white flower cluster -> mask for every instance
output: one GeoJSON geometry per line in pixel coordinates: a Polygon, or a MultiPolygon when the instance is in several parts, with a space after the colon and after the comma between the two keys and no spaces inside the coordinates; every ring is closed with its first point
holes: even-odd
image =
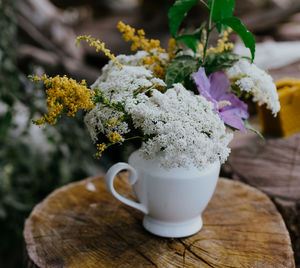
{"type": "MultiPolygon", "coordinates": [[[[92,86],[93,89],[97,88],[102,91],[104,96],[111,102],[125,102],[126,99],[132,99],[134,94],[141,89],[144,90],[155,88],[157,86],[165,86],[165,82],[160,79],[153,77],[152,72],[148,70],[143,66],[130,66],[133,65],[139,65],[143,57],[149,54],[143,51],[141,51],[133,55],[128,56],[122,55],[117,56],[118,61],[123,64],[123,68],[120,70],[111,60],[107,65],[103,67],[103,71],[101,75],[92,86]]],[[[95,143],[97,141],[97,137],[100,133],[107,134],[110,132],[116,132],[122,135],[128,133],[130,130],[127,123],[120,121],[119,125],[115,125],[107,127],[106,123],[113,119],[120,117],[123,113],[115,111],[114,109],[107,107],[103,104],[97,103],[95,108],[92,109],[85,117],[85,123],[90,133],[92,139],[95,143]]]]}
{"type": "Polygon", "coordinates": [[[174,84],[174,88],[168,89],[165,94],[155,90],[150,98],[142,94],[138,95],[136,99],[128,99],[126,103],[126,107],[133,118],[134,126],[141,129],[145,135],[149,135],[151,138],[144,142],[140,150],[144,154],[145,158],[153,158],[158,152],[163,151],[163,157],[162,166],[166,168],[179,167],[184,167],[192,164],[196,166],[200,169],[205,167],[208,163],[212,163],[216,161],[224,162],[228,157],[230,150],[227,146],[232,138],[232,134],[226,133],[226,129],[224,124],[219,117],[213,110],[213,105],[200,95],[195,95],[186,89],[180,84],[174,84]]]}
{"type": "Polygon", "coordinates": [[[250,93],[253,97],[253,101],[257,102],[260,105],[266,104],[267,108],[271,110],[275,117],[280,109],[280,104],[278,100],[278,96],[276,87],[271,76],[264,71],[258,68],[255,64],[251,64],[248,60],[244,59],[240,59],[237,63],[227,70],[227,75],[231,81],[243,91],[250,93]]]}
{"type": "Polygon", "coordinates": [[[108,66],[104,67],[104,71],[100,78],[94,83],[92,87],[93,89],[97,88],[103,92],[105,97],[106,97],[113,101],[123,101],[127,98],[132,96],[134,92],[140,89],[149,88],[153,85],[151,81],[152,75],[151,71],[142,66],[128,66],[124,65],[121,71],[117,66],[108,66]],[[112,67],[108,69],[107,67],[112,67]]]}
{"type": "MultiPolygon", "coordinates": [[[[163,152],[163,166],[167,168],[178,167],[185,167],[192,164],[201,169],[209,163],[217,161],[224,162],[229,154],[230,150],[227,146],[232,138],[232,134],[226,132],[225,126],[218,115],[213,110],[213,105],[200,95],[195,95],[186,89],[180,84],[175,84],[174,87],[163,93],[156,89],[166,85],[162,80],[154,77],[151,71],[140,65],[141,59],[146,54],[139,51],[136,55],[130,56],[121,55],[116,58],[123,66],[122,70],[110,63],[104,67],[102,75],[98,78],[92,87],[100,89],[109,101],[122,102],[126,113],[130,115],[134,128],[141,130],[146,139],[140,150],[146,158],[152,158],[159,152],[163,152]],[[151,89],[151,94],[144,94],[151,89]]],[[[123,114],[107,107],[103,104],[98,103],[85,117],[85,122],[94,142],[100,133],[106,134],[110,131],[114,131],[122,135],[130,131],[128,124],[123,122],[108,129],[104,123],[113,118],[119,117],[123,114]]]]}

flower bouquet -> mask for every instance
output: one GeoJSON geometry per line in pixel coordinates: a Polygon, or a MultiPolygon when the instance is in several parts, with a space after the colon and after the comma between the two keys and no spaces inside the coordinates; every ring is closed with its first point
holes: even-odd
{"type": "Polygon", "coordinates": [[[32,81],[43,82],[46,90],[48,113],[34,123],[38,125],[47,124],[54,125],[62,115],[74,116],[79,109],[87,110],[84,121],[97,148],[96,157],[100,158],[103,152],[110,146],[123,144],[127,141],[137,139],[142,141],[141,147],[130,156],[129,163],[117,163],[107,173],[106,184],[109,191],[121,201],[146,213],[144,224],[145,228],[155,234],[168,237],[180,237],[190,235],[200,230],[202,225],[201,214],[213,194],[221,165],[227,158],[230,152],[228,145],[232,138],[232,130],[253,130],[247,120],[249,116],[245,100],[251,98],[260,105],[265,104],[275,116],[280,108],[276,88],[270,76],[253,64],[255,52],[255,39],[238,18],[233,17],[234,0],[211,0],[206,2],[202,0],[177,0],[169,11],[171,37],[167,51],[160,46],[160,41],[146,38],[144,30],[136,30],[122,22],[117,25],[125,40],[132,42],[131,50],[138,51],[132,55],[120,55],[116,57],[106,48],[104,43],[89,36],[78,36],[76,44],[85,40],[98,51],[102,51],[111,60],[102,68],[102,73],[92,86],[88,87],[85,81],[79,83],[67,77],[31,76],[32,81]],[[192,7],[196,2],[200,2],[208,8],[209,20],[198,28],[187,32],[179,28],[182,21],[192,7]],[[118,194],[113,187],[113,181],[116,173],[127,168],[130,172],[129,182],[133,184],[139,203],[126,199],[118,194]],[[251,58],[241,57],[232,51],[234,44],[228,41],[228,36],[233,30],[237,33],[251,53],[251,58]],[[215,30],[221,36],[214,48],[210,42],[211,32],[215,30]]]}

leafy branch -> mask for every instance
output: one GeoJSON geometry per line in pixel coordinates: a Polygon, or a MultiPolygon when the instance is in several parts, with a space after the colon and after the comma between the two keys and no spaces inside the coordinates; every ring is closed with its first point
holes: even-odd
{"type": "Polygon", "coordinates": [[[197,2],[201,2],[208,8],[209,12],[209,18],[208,25],[206,29],[206,35],[203,54],[203,62],[205,62],[207,49],[211,32],[216,28],[220,34],[227,27],[232,28],[240,37],[246,47],[250,49],[251,55],[251,59],[253,62],[255,55],[255,40],[253,36],[246,28],[239,19],[233,16],[233,12],[235,5],[235,0],[209,0],[207,3],[203,0],[176,0],[174,4],[170,9],[168,14],[169,20],[169,24],[172,37],[176,39],[184,42],[184,44],[195,52],[196,52],[197,48],[197,42],[201,41],[203,30],[206,24],[202,24],[198,31],[192,34],[177,35],[178,31],[183,19],[185,18],[190,10],[197,2]]]}

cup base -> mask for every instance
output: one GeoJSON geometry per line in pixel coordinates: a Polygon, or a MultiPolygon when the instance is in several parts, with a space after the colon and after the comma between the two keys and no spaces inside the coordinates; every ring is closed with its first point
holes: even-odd
{"type": "Polygon", "coordinates": [[[143,225],[146,230],[154,234],[162,237],[175,238],[185,237],[190,236],[196,233],[201,229],[203,224],[201,216],[197,216],[197,217],[186,221],[180,222],[167,222],[158,220],[153,218],[149,216],[145,216],[143,220],[143,225]]]}

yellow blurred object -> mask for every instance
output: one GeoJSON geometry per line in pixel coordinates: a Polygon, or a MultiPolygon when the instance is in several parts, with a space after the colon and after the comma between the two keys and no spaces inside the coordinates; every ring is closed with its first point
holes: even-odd
{"type": "Polygon", "coordinates": [[[268,135],[284,137],[288,136],[300,131],[300,79],[288,78],[284,78],[276,82],[276,87],[277,87],[279,99],[281,108],[277,116],[278,117],[274,117],[269,110],[267,110],[265,105],[258,107],[258,111],[259,119],[262,130],[263,133],[268,135]]]}

